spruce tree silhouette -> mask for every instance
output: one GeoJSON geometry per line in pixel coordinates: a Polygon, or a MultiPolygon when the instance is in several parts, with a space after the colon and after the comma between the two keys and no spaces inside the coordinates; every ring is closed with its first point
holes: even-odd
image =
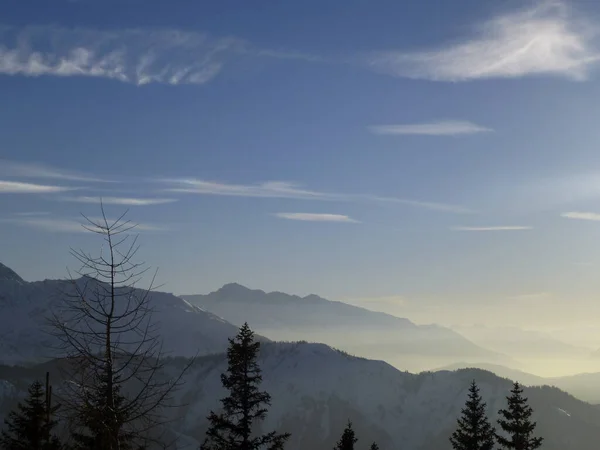
{"type": "Polygon", "coordinates": [[[0,447],[4,450],[59,450],[63,448],[57,437],[51,433],[57,422],[51,418],[60,406],[51,406],[51,391],[48,384],[44,390],[40,381],[35,381],[28,389],[28,396],[24,402],[17,405],[17,411],[11,411],[5,421],[6,429],[0,433],[0,447]]]}
{"type": "Polygon", "coordinates": [[[208,418],[210,425],[201,450],[255,450],[259,449],[276,450],[281,450],[290,435],[286,433],[280,434],[273,432],[257,436],[253,432],[253,426],[266,417],[271,397],[267,392],[260,391],[259,387],[262,380],[261,369],[257,362],[260,344],[254,340],[254,334],[246,322],[240,329],[235,339],[229,339],[229,347],[227,352],[228,366],[227,372],[221,376],[222,385],[229,391],[229,396],[221,400],[223,411],[219,414],[211,411],[208,418]]]}
{"type": "Polygon", "coordinates": [[[352,427],[352,422],[348,420],[348,423],[340,439],[334,448],[334,450],[354,450],[354,444],[359,440],[355,437],[355,433],[352,427]]]}
{"type": "Polygon", "coordinates": [[[113,408],[106,403],[106,391],[108,384],[105,376],[100,376],[96,383],[92,386],[86,403],[87,409],[83,411],[80,424],[85,429],[84,433],[75,431],[71,433],[74,443],[73,450],[102,450],[109,449],[130,450],[138,447],[133,442],[135,435],[124,428],[127,418],[126,410],[122,407],[126,401],[125,397],[121,394],[121,384],[116,376],[112,388],[112,396],[113,408]],[[106,422],[105,417],[111,417],[110,421],[106,422]]]}
{"type": "Polygon", "coordinates": [[[515,382],[511,391],[511,395],[507,397],[508,405],[507,409],[499,410],[500,417],[497,421],[505,435],[497,435],[498,444],[504,449],[525,450],[534,450],[538,448],[542,445],[543,438],[532,436],[537,423],[531,421],[532,409],[527,403],[528,399],[523,396],[523,390],[519,383],[515,382]]]}
{"type": "Polygon", "coordinates": [[[461,416],[457,421],[457,428],[450,437],[450,441],[454,450],[493,450],[495,442],[495,432],[486,415],[486,405],[483,401],[478,387],[474,379],[470,385],[468,398],[462,411],[461,416]]]}

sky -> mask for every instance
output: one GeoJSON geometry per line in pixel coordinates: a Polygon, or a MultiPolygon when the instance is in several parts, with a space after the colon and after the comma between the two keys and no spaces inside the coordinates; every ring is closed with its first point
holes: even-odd
{"type": "Polygon", "coordinates": [[[129,210],[128,218],[139,224],[141,258],[158,270],[163,289],[180,294],[207,293],[233,280],[253,288],[323,296],[401,315],[419,323],[508,325],[548,330],[591,330],[600,314],[600,164],[598,115],[600,94],[600,5],[587,1],[398,1],[200,2],[189,0],[8,0],[0,3],[0,260],[28,280],[63,277],[78,265],[69,254],[69,247],[100,250],[100,241],[80,227],[81,215],[98,216],[100,197],[110,218],[129,210]]]}

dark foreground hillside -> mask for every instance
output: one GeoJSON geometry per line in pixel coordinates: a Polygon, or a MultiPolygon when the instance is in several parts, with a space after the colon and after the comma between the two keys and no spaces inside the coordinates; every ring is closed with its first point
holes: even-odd
{"type": "MultiPolygon", "coordinates": [[[[497,411],[505,406],[504,399],[511,387],[511,381],[481,370],[444,371],[417,375],[399,371],[386,363],[349,356],[322,344],[294,343],[264,344],[260,360],[264,377],[263,387],[272,395],[273,402],[263,428],[292,432],[287,450],[330,450],[349,418],[353,421],[361,444],[366,446],[376,439],[381,449],[435,450],[449,447],[448,438],[466,398],[467,389],[471,380],[476,380],[488,405],[490,418],[495,421],[497,411]]],[[[578,400],[554,387],[526,388],[525,393],[535,411],[534,418],[538,423],[537,433],[545,438],[543,449],[552,450],[593,450],[600,441],[600,409],[578,400]]],[[[220,375],[226,367],[225,355],[214,355],[199,358],[185,377],[185,386],[178,392],[176,401],[186,405],[172,412],[176,419],[170,427],[184,436],[179,442],[179,448],[193,448],[201,439],[207,427],[206,417],[211,409],[218,408],[218,399],[225,395],[220,383],[220,375]]],[[[55,370],[56,361],[30,368],[0,366],[0,410],[4,414],[33,378],[42,376],[47,369],[55,370]]],[[[172,359],[167,368],[175,373],[184,363],[184,359],[172,359]]]]}

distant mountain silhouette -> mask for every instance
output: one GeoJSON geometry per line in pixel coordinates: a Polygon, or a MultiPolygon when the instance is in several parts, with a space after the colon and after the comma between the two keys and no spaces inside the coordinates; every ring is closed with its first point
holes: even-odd
{"type": "MultiPolygon", "coordinates": [[[[74,292],[71,281],[59,280],[48,280],[36,282],[26,282],[11,269],[0,263],[0,363],[20,363],[41,361],[53,356],[46,321],[53,306],[60,302],[63,295],[74,292]]],[[[193,305],[174,295],[158,291],[151,293],[150,302],[156,312],[153,318],[159,325],[164,351],[174,356],[191,356],[197,354],[207,354],[223,351],[228,345],[227,339],[237,334],[237,327],[218,316],[193,305]]]]}
{"type": "Polygon", "coordinates": [[[24,280],[14,271],[8,267],[1,263],[0,264],[0,281],[13,281],[17,282],[24,283],[24,280]]]}
{"type": "Polygon", "coordinates": [[[573,375],[558,377],[542,377],[500,365],[481,363],[471,363],[459,362],[443,367],[436,371],[449,370],[451,371],[472,368],[477,368],[491,372],[501,377],[517,381],[527,386],[536,386],[545,385],[554,386],[574,396],[583,401],[595,404],[600,404],[600,373],[584,373],[573,375]]]}
{"type": "Polygon", "coordinates": [[[436,325],[417,325],[407,319],[350,305],[337,301],[331,301],[313,294],[304,297],[278,292],[268,292],[248,288],[236,283],[232,283],[206,295],[182,295],[184,299],[237,325],[246,321],[257,331],[277,340],[303,340],[323,342],[363,356],[385,359],[387,354],[454,358],[477,358],[497,362],[507,363],[509,358],[478,346],[451,329],[436,325]]]}
{"type": "Polygon", "coordinates": [[[475,326],[451,327],[456,331],[477,344],[495,351],[508,354],[516,358],[521,358],[525,360],[531,358],[550,357],[554,358],[561,357],[588,357],[590,352],[588,349],[569,344],[556,339],[551,333],[546,333],[530,330],[525,330],[515,326],[493,327],[479,325],[475,326]]]}

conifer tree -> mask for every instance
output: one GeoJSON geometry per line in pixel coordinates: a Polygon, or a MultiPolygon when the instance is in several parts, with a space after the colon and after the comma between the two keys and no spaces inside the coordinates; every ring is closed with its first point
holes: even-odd
{"type": "Polygon", "coordinates": [[[237,336],[233,339],[229,339],[229,347],[227,352],[228,366],[227,372],[221,375],[222,385],[229,391],[229,396],[221,400],[223,410],[219,415],[211,411],[208,419],[210,424],[202,450],[256,450],[260,449],[275,450],[281,450],[290,435],[273,432],[261,435],[253,434],[253,426],[266,417],[271,396],[266,392],[258,390],[262,380],[261,369],[257,362],[258,353],[260,349],[260,343],[254,340],[254,334],[246,322],[241,328],[237,336]]]}
{"type": "Polygon", "coordinates": [[[51,433],[57,422],[51,416],[59,409],[59,405],[51,406],[51,390],[47,381],[45,390],[39,381],[35,381],[28,389],[28,396],[24,402],[17,405],[17,411],[10,412],[5,422],[7,429],[0,434],[0,447],[4,450],[60,450],[62,447],[57,437],[51,433]]]}
{"type": "MultiPolygon", "coordinates": [[[[352,422],[348,420],[348,423],[340,439],[334,448],[334,450],[354,450],[354,444],[359,440],[355,437],[355,433],[352,427],[352,422]]],[[[372,444],[375,445],[377,449],[376,444],[372,444]]]]}
{"type": "Polygon", "coordinates": [[[474,379],[470,385],[468,398],[461,412],[461,416],[457,421],[457,429],[451,434],[450,441],[454,450],[493,450],[495,442],[495,432],[486,415],[486,405],[483,401],[478,387],[474,379]]]}
{"type": "Polygon", "coordinates": [[[525,450],[535,450],[541,446],[543,438],[532,436],[537,423],[531,421],[532,409],[527,403],[528,399],[523,396],[523,390],[519,383],[515,382],[510,396],[507,397],[508,405],[507,409],[499,410],[500,417],[498,422],[505,435],[497,435],[498,444],[504,449],[525,450]]]}
{"type": "Polygon", "coordinates": [[[123,406],[127,400],[121,393],[121,385],[117,376],[112,387],[113,408],[107,404],[107,382],[104,375],[90,389],[86,398],[83,412],[78,423],[78,428],[71,434],[75,443],[74,450],[103,450],[113,448],[121,450],[128,450],[133,448],[134,433],[126,431],[124,425],[127,420],[127,413],[123,406]]]}
{"type": "Polygon", "coordinates": [[[374,441],[371,445],[370,450],[379,450],[379,447],[378,446],[374,441]]]}

